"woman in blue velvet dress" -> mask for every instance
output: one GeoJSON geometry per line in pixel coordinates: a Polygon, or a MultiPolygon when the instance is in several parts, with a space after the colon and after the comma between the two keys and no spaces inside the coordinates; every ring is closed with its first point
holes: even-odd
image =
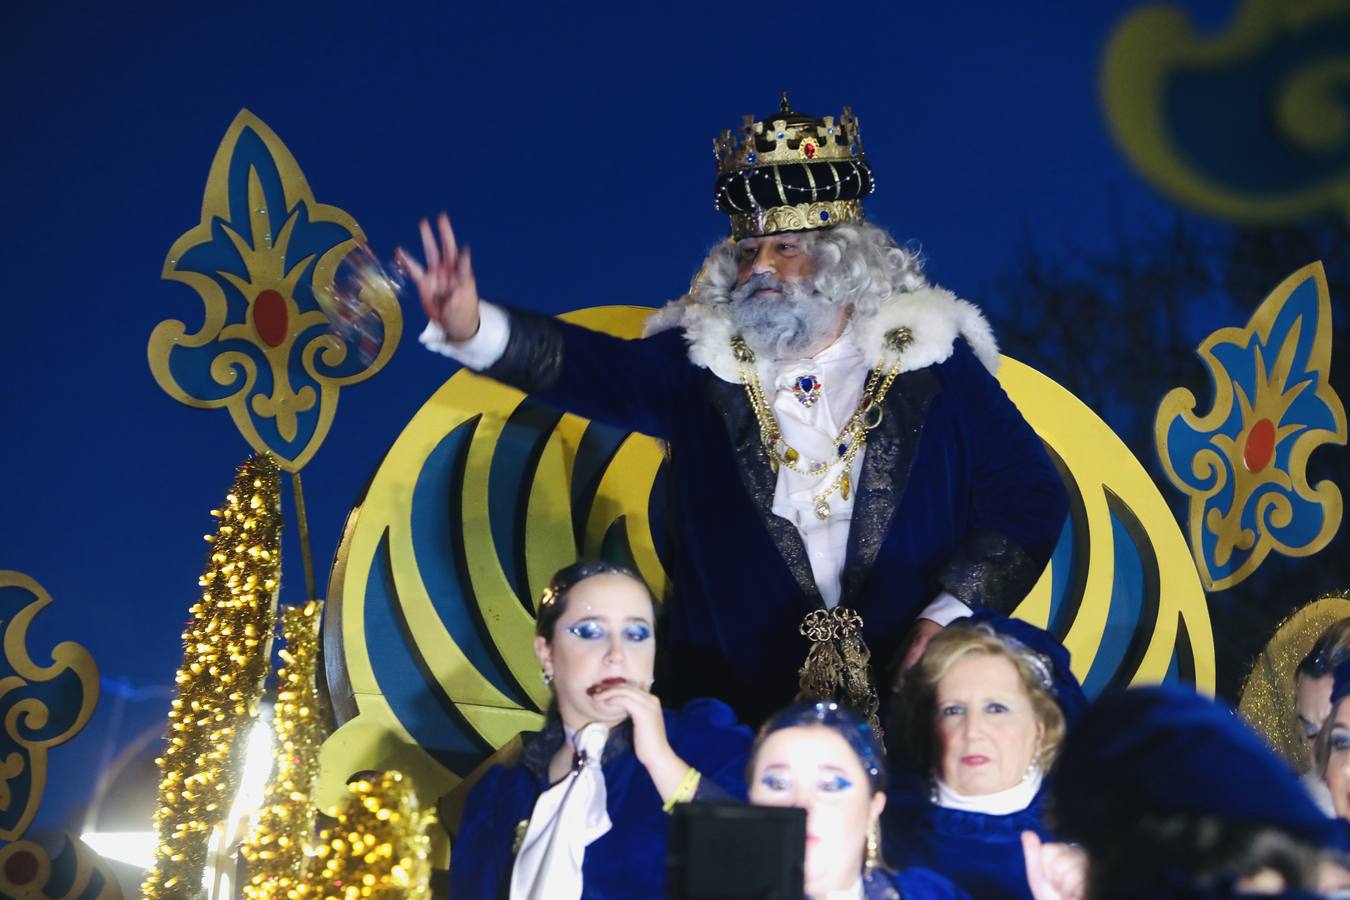
{"type": "Polygon", "coordinates": [[[807,835],[804,865],[805,894],[812,900],[959,900],[967,895],[939,874],[918,867],[895,872],[884,866],[879,854],[879,818],[885,806],[886,769],[882,749],[866,720],[833,702],[807,702],[790,706],[771,717],[761,729],[751,755],[750,800],[757,805],[802,807],[807,811],[807,835]]]}
{"type": "Polygon", "coordinates": [[[537,618],[535,650],[555,698],[542,731],[525,736],[518,765],[493,765],[469,793],[451,859],[451,894],[458,900],[469,898],[665,898],[665,865],[669,810],[678,801],[745,798],[744,774],[751,734],[719,700],[695,700],[678,712],[664,710],[650,692],[655,659],[655,625],[652,598],[644,583],[629,570],[603,563],[579,563],[560,571],[543,597],[537,618]]]}
{"type": "Polygon", "coordinates": [[[917,775],[892,789],[883,827],[885,853],[891,863],[928,867],[946,876],[974,897],[1031,899],[1022,841],[1023,830],[1052,841],[1043,821],[1043,785],[1067,729],[1086,707],[1086,698],[1070,670],[1068,650],[1043,630],[1021,621],[985,613],[955,622],[933,639],[917,666],[908,673],[900,697],[903,736],[917,775]]]}

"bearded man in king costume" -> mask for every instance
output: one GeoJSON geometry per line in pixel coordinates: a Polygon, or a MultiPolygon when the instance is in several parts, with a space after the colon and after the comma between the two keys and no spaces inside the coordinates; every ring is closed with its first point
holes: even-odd
{"type": "Polygon", "coordinates": [[[781,111],[717,139],[716,207],[731,216],[732,236],[711,250],[689,292],[650,317],[643,340],[625,340],[520,309],[480,301],[467,249],[459,251],[447,217],[422,225],[425,266],[401,251],[429,318],[422,344],[558,409],[661,439],[670,450],[667,475],[670,595],[661,637],[665,663],[657,688],[668,704],[706,695],[723,698],[749,723],[758,723],[799,691],[820,693],[822,665],[843,695],[876,721],[876,695],[858,682],[858,662],[870,656],[873,677],[904,669],[942,626],[978,607],[1009,613],[1036,582],[1060,535],[1067,510],[1066,491],[1043,445],[994,378],[999,353],[989,325],[975,306],[926,281],[916,257],[863,217],[861,201],[875,187],[853,114],[815,119],[792,111],[784,94],[781,111]]]}

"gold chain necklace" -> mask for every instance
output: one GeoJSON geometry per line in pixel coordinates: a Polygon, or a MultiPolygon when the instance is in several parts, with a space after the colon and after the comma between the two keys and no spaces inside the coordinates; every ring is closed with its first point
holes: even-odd
{"type": "MultiPolygon", "coordinates": [[[[899,356],[887,371],[881,362],[870,372],[857,408],[834,440],[835,458],[830,460],[806,459],[785,440],[759,380],[753,352],[741,336],[737,335],[730,340],[740,375],[759,425],[761,440],[769,457],[772,470],[776,473],[780,464],[799,474],[810,476],[819,475],[840,463],[840,472],[824,489],[813,495],[813,508],[818,520],[827,520],[831,513],[829,499],[837,490],[845,501],[852,490],[851,477],[852,465],[857,455],[865,446],[867,433],[882,421],[882,402],[900,371],[899,356]]],[[[913,340],[909,328],[899,328],[885,334],[887,341],[898,353],[913,340]]]]}

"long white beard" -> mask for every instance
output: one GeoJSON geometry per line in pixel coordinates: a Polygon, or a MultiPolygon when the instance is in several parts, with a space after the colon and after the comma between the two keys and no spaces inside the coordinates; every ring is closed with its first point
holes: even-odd
{"type": "Polygon", "coordinates": [[[799,282],[782,282],[767,273],[756,273],[744,284],[730,291],[730,318],[748,346],[758,355],[774,359],[795,359],[805,357],[808,351],[819,346],[839,330],[844,311],[827,297],[815,291],[811,284],[799,282]],[[761,288],[769,288],[781,292],[781,296],[762,296],[754,293],[761,288]]]}

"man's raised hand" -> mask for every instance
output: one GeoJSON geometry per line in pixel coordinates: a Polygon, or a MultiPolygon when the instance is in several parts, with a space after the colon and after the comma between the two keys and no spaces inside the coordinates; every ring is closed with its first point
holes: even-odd
{"type": "Polygon", "coordinates": [[[428,318],[440,325],[448,340],[457,342],[467,340],[477,333],[479,326],[479,300],[468,247],[459,250],[447,215],[443,212],[436,218],[440,241],[439,246],[428,219],[421,220],[420,229],[426,261],[424,267],[409,253],[400,247],[396,254],[398,261],[406,270],[416,286],[421,304],[428,318]]]}

